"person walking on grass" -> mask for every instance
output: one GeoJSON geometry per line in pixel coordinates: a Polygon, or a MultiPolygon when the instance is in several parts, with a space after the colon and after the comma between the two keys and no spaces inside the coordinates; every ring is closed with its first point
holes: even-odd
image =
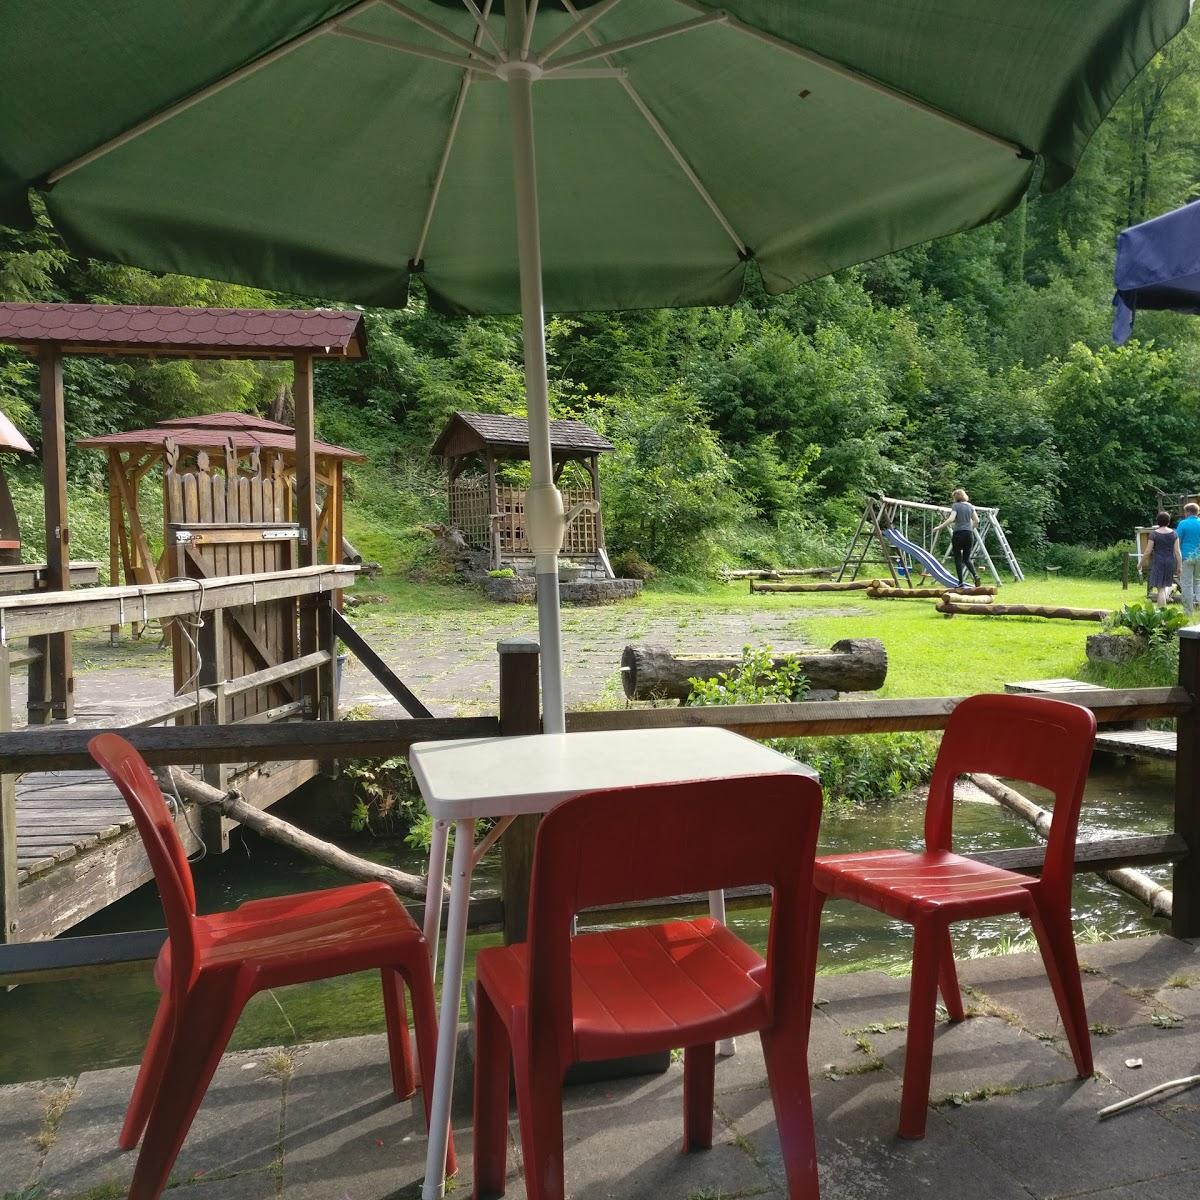
{"type": "Polygon", "coordinates": [[[1200,505],[1190,501],[1184,508],[1185,515],[1176,528],[1181,563],[1180,568],[1180,583],[1184,612],[1190,617],[1200,599],[1200,505]]]}
{"type": "MultiPolygon", "coordinates": [[[[1148,570],[1148,582],[1151,589],[1157,591],[1157,604],[1165,607],[1169,602],[1176,574],[1182,574],[1182,562],[1179,536],[1170,526],[1170,515],[1164,510],[1157,514],[1155,528],[1148,534],[1148,545],[1140,563],[1143,570],[1148,570]]],[[[1185,604],[1188,595],[1185,591],[1185,604]]]]}
{"type": "Polygon", "coordinates": [[[978,518],[975,508],[970,504],[967,492],[960,488],[953,492],[950,514],[943,522],[934,528],[933,535],[945,528],[952,526],[951,541],[954,562],[959,588],[965,587],[965,573],[969,571],[977,588],[980,582],[979,577],[971,561],[978,518]]]}

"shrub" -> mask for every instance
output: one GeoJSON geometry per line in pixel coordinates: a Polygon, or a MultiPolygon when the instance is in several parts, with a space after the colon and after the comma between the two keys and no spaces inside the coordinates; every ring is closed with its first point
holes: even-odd
{"type": "Polygon", "coordinates": [[[789,702],[803,700],[810,689],[797,655],[774,656],[770,645],[757,649],[746,644],[742,651],[742,660],[738,666],[711,679],[690,679],[691,690],[687,704],[700,706],[789,702]]]}
{"type": "Polygon", "coordinates": [[[1041,557],[1043,565],[1060,567],[1065,576],[1110,579],[1120,579],[1122,575],[1122,561],[1125,555],[1130,552],[1130,545],[1119,543],[1102,549],[1066,544],[1047,544],[1041,557]]]}
{"type": "Polygon", "coordinates": [[[1180,610],[1170,606],[1160,607],[1149,600],[1143,599],[1127,604],[1111,613],[1104,625],[1109,630],[1128,630],[1148,643],[1163,642],[1173,639],[1176,632],[1188,623],[1188,617],[1180,610]]]}
{"type": "Polygon", "coordinates": [[[489,578],[515,578],[516,572],[511,568],[490,569],[487,573],[489,578]]]}
{"type": "Polygon", "coordinates": [[[774,742],[776,748],[811,765],[819,773],[826,803],[856,803],[891,800],[928,781],[932,772],[935,750],[932,738],[920,733],[894,733],[888,734],[819,737],[800,739],[781,739],[774,742]]]}
{"type": "Polygon", "coordinates": [[[617,577],[647,581],[654,579],[657,574],[656,568],[649,562],[635,549],[628,549],[616,555],[612,560],[611,564],[617,577]]]}

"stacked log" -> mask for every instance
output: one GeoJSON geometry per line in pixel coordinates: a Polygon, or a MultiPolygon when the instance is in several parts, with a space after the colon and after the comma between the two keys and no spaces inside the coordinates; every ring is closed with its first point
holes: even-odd
{"type": "Polygon", "coordinates": [[[835,582],[792,583],[782,582],[765,582],[751,579],[750,587],[751,593],[764,592],[836,592],[862,590],[882,585],[883,581],[877,579],[835,582]]]}
{"type": "MultiPolygon", "coordinates": [[[[673,699],[686,700],[691,691],[690,678],[709,679],[738,668],[741,656],[677,656],[665,647],[652,645],[626,645],[622,655],[622,678],[625,695],[632,700],[673,699]]],[[[813,691],[852,692],[877,690],[884,685],[887,673],[887,654],[882,641],[872,638],[838,640],[828,652],[800,652],[795,655],[813,691]]],[[[776,656],[775,663],[781,663],[784,657],[776,656]]]]}
{"type": "Polygon", "coordinates": [[[953,600],[948,593],[937,604],[936,611],[947,616],[959,614],[974,614],[990,616],[1032,616],[1083,621],[1102,622],[1108,618],[1110,610],[1017,604],[974,605],[953,600]]]}
{"type": "Polygon", "coordinates": [[[961,597],[994,597],[999,589],[992,585],[972,587],[965,587],[961,589],[941,587],[899,588],[883,584],[879,586],[873,586],[867,591],[870,599],[908,599],[912,598],[937,599],[947,596],[953,599],[961,597]]]}
{"type": "Polygon", "coordinates": [[[806,576],[827,577],[834,573],[835,567],[807,567],[805,568],[764,568],[723,570],[720,577],[724,580],[747,578],[752,579],[777,580],[788,577],[806,576]]]}

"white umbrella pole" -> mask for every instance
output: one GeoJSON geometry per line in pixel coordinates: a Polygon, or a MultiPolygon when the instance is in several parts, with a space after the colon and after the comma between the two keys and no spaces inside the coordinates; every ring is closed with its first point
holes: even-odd
{"type": "Polygon", "coordinates": [[[500,74],[508,86],[512,127],[514,179],[532,484],[525,502],[526,536],[534,556],[542,671],[543,732],[565,732],[558,574],[558,558],[565,530],[562,495],[554,484],[551,454],[540,238],[534,140],[532,82],[541,71],[535,64],[519,60],[524,29],[524,3],[509,3],[505,5],[508,15],[508,40],[514,60],[501,65],[500,74]]]}

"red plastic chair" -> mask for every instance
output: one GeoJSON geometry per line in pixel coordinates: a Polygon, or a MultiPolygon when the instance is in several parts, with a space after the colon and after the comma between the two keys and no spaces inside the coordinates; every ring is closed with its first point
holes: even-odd
{"type": "Polygon", "coordinates": [[[563,1200],[565,1183],[560,1084],[569,1064],[684,1048],[684,1150],[707,1148],[712,1143],[715,1042],[758,1030],[761,1036],[792,1200],[816,1200],[818,1189],[807,1054],[814,967],[810,879],[822,803],[817,782],[794,774],[652,786],[593,793],[564,802],[547,815],[539,828],[535,850],[527,943],[481,951],[477,959],[474,1171],[476,1199],[505,1192],[510,1049],[514,1067],[528,1200],[563,1200]],[[775,889],[766,963],[723,925],[706,918],[571,937],[572,918],[581,908],[762,882],[775,889]]]}
{"type": "Polygon", "coordinates": [[[954,920],[1019,913],[1031,920],[1080,1077],[1093,1074],[1091,1045],[1072,929],[1071,892],[1078,818],[1094,742],[1095,718],[1089,710],[1061,701],[1022,695],[978,695],[961,701],[949,719],[933,772],[925,821],[925,852],[886,850],[824,856],[816,860],[814,879],[819,894],[813,917],[817,924],[825,897],[850,899],[914,926],[914,946],[899,1135],[919,1139],[925,1134],[938,987],[952,1021],[963,1020],[965,1014],[958,985],[949,926],[954,920]],[[954,781],[967,772],[984,772],[1034,783],[1054,793],[1054,809],[1041,876],[1033,878],[977,862],[951,852],[954,781]]]}
{"type": "MultiPolygon", "coordinates": [[[[131,1149],[146,1132],[129,1193],[130,1200],[157,1200],[244,1006],[256,991],[378,968],[382,977],[393,1089],[398,1100],[413,1094],[415,1082],[404,998],[405,985],[411,997],[422,1079],[431,1081],[435,1062],[436,1014],[427,942],[393,891],[384,884],[369,883],[249,902],[230,912],[198,917],[190,866],[163,796],[145,761],[129,743],[115,734],[101,734],[89,741],[89,752],[119,788],[134,818],[155,875],[166,918],[168,937],[155,965],[155,980],[162,994],[118,1142],[121,1149],[131,1149]]],[[[423,1087],[427,1120],[432,1088],[423,1087]]],[[[450,1146],[447,1170],[454,1172],[454,1149],[450,1146]]]]}

